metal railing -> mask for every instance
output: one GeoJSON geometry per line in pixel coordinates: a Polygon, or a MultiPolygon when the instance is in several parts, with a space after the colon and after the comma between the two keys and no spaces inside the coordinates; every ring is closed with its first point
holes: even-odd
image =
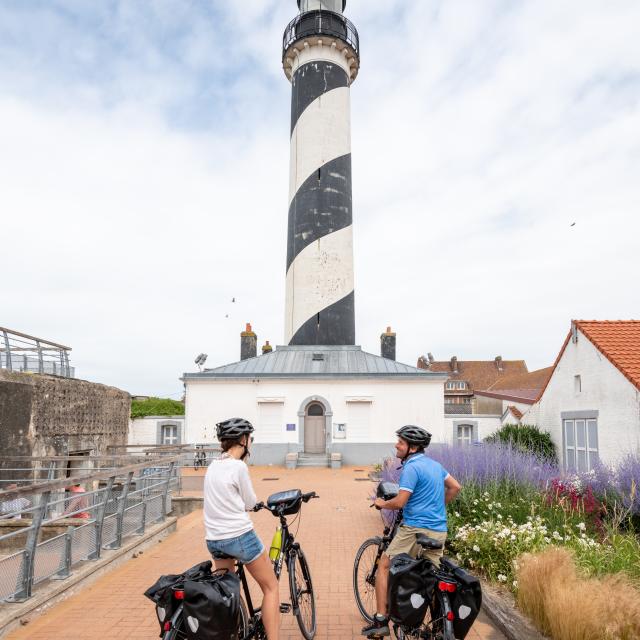
{"type": "Polygon", "coordinates": [[[316,35],[325,35],[338,38],[350,46],[358,57],[359,55],[359,37],[356,27],[346,18],[340,14],[322,10],[317,10],[300,14],[289,23],[285,30],[283,38],[283,60],[292,44],[299,40],[316,35]]]}
{"type": "Polygon", "coordinates": [[[208,444],[162,445],[151,444],[121,445],[112,445],[107,447],[108,452],[118,453],[131,455],[176,456],[177,458],[176,467],[180,469],[185,468],[196,469],[200,467],[208,467],[212,460],[216,459],[221,455],[222,451],[219,446],[214,446],[208,444]]]}
{"type": "MultiPolygon", "coordinates": [[[[133,464],[127,464],[123,456],[90,458],[100,464],[89,473],[43,481],[37,479],[30,484],[19,487],[11,485],[0,492],[0,602],[19,602],[31,597],[35,586],[50,579],[59,580],[70,576],[73,567],[82,562],[100,559],[103,549],[118,549],[128,537],[143,534],[148,526],[164,520],[171,511],[171,492],[179,485],[178,456],[155,457],[133,464]]],[[[15,457],[12,462],[16,468],[21,459],[15,457]]],[[[59,456],[56,461],[70,460],[59,456]]]]}
{"type": "Polygon", "coordinates": [[[47,374],[63,377],[75,377],[75,371],[69,362],[69,353],[72,348],[5,328],[0,326],[0,367],[11,371],[47,374]]]}

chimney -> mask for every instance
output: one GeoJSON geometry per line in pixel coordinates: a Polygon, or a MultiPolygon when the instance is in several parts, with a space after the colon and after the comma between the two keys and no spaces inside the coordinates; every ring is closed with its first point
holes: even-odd
{"type": "Polygon", "coordinates": [[[247,359],[257,357],[257,336],[253,331],[250,323],[246,323],[246,329],[241,334],[241,352],[240,356],[242,361],[247,359]]]}
{"type": "Polygon", "coordinates": [[[451,369],[454,374],[458,374],[458,360],[457,356],[453,356],[451,359],[450,363],[451,369]]]}
{"type": "Polygon", "coordinates": [[[497,356],[495,359],[495,361],[498,371],[502,372],[503,371],[503,367],[502,356],[497,356]]]}
{"type": "Polygon", "coordinates": [[[263,355],[269,353],[273,352],[273,348],[270,344],[268,340],[267,340],[265,345],[262,346],[262,351],[263,355]]]}
{"type": "Polygon", "coordinates": [[[396,333],[392,332],[391,327],[387,327],[386,333],[381,334],[380,338],[381,342],[381,356],[384,358],[395,361],[396,359],[396,333]]]}

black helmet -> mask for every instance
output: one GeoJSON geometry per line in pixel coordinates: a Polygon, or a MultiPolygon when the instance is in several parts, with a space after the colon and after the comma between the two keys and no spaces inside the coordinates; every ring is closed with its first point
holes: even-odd
{"type": "Polygon", "coordinates": [[[396,431],[396,434],[410,445],[411,445],[427,448],[430,443],[432,435],[424,429],[418,426],[412,425],[405,425],[396,431]]]}
{"type": "Polygon", "coordinates": [[[236,439],[253,432],[254,428],[250,422],[242,418],[231,418],[216,424],[217,429],[216,432],[218,440],[232,439],[236,439]]]}

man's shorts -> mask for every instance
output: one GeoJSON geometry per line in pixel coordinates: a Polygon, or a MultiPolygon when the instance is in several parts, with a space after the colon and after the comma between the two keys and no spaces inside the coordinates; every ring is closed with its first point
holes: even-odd
{"type": "Polygon", "coordinates": [[[401,525],[386,551],[386,555],[391,558],[401,553],[406,553],[415,558],[421,557],[425,557],[432,561],[436,566],[439,562],[439,559],[443,554],[444,549],[432,550],[424,550],[417,543],[416,538],[417,534],[422,534],[442,542],[443,546],[447,536],[446,532],[435,531],[406,525],[401,525]]]}
{"type": "Polygon", "coordinates": [[[219,540],[207,540],[207,547],[214,559],[236,559],[243,564],[247,565],[258,559],[262,554],[264,550],[264,546],[253,529],[243,535],[234,538],[219,540]]]}

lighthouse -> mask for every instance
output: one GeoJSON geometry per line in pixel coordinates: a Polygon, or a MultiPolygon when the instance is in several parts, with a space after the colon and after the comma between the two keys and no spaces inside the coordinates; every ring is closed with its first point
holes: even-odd
{"type": "Polygon", "coordinates": [[[250,324],[240,335],[240,361],[185,374],[185,433],[182,442],[206,443],[213,416],[236,415],[242,406],[242,416],[254,423],[256,439],[252,447],[252,464],[276,464],[329,467],[341,464],[373,464],[385,458],[396,437],[389,427],[388,416],[394,416],[395,424],[427,424],[435,440],[449,441],[457,423],[445,424],[442,395],[447,373],[424,370],[396,361],[396,335],[389,326],[381,336],[381,356],[368,353],[355,343],[352,187],[350,117],[350,88],[359,73],[360,54],[357,30],[344,15],[346,0],[298,0],[299,12],[284,32],[282,64],[292,89],[290,180],[286,274],[286,343],[272,349],[268,342],[257,354],[257,337],[250,324]]]}
{"type": "Polygon", "coordinates": [[[355,325],[350,107],[350,88],[358,73],[360,63],[358,34],[352,23],[343,15],[347,0],[298,0],[299,13],[286,28],[283,41],[283,69],[292,86],[290,157],[290,185],[288,203],[288,230],[286,278],[285,339],[288,345],[355,345],[355,325]]]}

